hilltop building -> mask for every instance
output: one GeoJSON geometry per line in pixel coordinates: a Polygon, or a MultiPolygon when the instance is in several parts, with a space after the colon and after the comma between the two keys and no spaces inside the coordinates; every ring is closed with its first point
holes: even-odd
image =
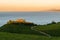
{"type": "Polygon", "coordinates": [[[7,22],[8,24],[13,23],[25,23],[29,24],[33,22],[28,22],[24,19],[16,19],[18,20],[13,21],[15,20],[10,20],[7,22]]]}
{"type": "Polygon", "coordinates": [[[27,22],[23,19],[17,19],[16,22],[20,23],[24,23],[27,22]]]}

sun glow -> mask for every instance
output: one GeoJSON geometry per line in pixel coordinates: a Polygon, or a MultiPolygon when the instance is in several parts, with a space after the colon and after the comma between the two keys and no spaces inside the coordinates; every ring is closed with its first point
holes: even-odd
{"type": "Polygon", "coordinates": [[[60,9],[60,0],[0,0],[0,11],[45,11],[51,9],[60,9]]]}

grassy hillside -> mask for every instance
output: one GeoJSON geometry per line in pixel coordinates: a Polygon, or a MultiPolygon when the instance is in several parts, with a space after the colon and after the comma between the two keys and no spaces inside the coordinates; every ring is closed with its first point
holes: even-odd
{"type": "Polygon", "coordinates": [[[60,36],[60,23],[54,23],[52,24],[52,23],[51,24],[47,24],[47,25],[37,25],[32,23],[31,24],[27,24],[27,23],[11,23],[11,24],[6,24],[2,26],[2,27],[0,28],[0,31],[2,31],[2,32],[10,32],[10,33],[22,33],[22,34],[36,34],[36,35],[42,35],[39,31],[41,31],[46,33],[52,36],[60,36]],[[33,27],[33,29],[35,29],[35,30],[32,30],[31,27],[33,27]],[[34,27],[35,25],[36,27],[34,27]],[[37,30],[37,31],[36,31],[37,30]]]}
{"type": "Polygon", "coordinates": [[[35,27],[36,30],[45,32],[51,35],[52,36],[60,36],[60,23],[56,23],[56,24],[44,25],[39,26],[35,27]]]}
{"type": "Polygon", "coordinates": [[[1,27],[0,28],[0,39],[3,40],[60,40],[60,23],[57,23],[53,22],[53,23],[45,25],[39,25],[32,23],[14,23],[6,24],[1,27]],[[44,32],[52,36],[51,37],[50,39],[48,36],[47,36],[39,32],[44,32]],[[33,28],[35,30],[30,29],[33,28]],[[37,31],[36,32],[36,30],[37,30],[37,31]]]}
{"type": "Polygon", "coordinates": [[[32,24],[22,23],[10,23],[12,24],[7,24],[3,25],[0,29],[0,31],[5,32],[16,33],[29,34],[35,34],[39,35],[40,33],[36,31],[32,30],[31,31],[31,27],[36,26],[36,24],[32,24]]]}
{"type": "Polygon", "coordinates": [[[0,40],[60,40],[60,37],[54,37],[50,38],[45,36],[35,35],[26,34],[22,34],[10,33],[4,32],[0,32],[0,40]]]}

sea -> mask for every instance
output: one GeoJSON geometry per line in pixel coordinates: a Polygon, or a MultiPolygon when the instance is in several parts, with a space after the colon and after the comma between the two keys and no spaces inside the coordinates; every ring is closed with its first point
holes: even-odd
{"type": "Polygon", "coordinates": [[[6,21],[13,20],[21,19],[21,18],[26,20],[28,22],[33,22],[33,23],[42,25],[50,23],[53,21],[58,22],[60,22],[60,12],[0,12],[0,26],[2,26],[8,22],[6,21]]]}

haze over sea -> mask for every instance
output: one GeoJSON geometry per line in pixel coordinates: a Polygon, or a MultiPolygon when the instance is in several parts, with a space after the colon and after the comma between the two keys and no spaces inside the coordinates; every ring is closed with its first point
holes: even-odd
{"type": "Polygon", "coordinates": [[[4,25],[8,20],[15,20],[21,18],[25,19],[27,21],[32,22],[38,24],[45,24],[49,23],[53,21],[60,22],[60,12],[0,12],[0,26],[4,25]]]}

